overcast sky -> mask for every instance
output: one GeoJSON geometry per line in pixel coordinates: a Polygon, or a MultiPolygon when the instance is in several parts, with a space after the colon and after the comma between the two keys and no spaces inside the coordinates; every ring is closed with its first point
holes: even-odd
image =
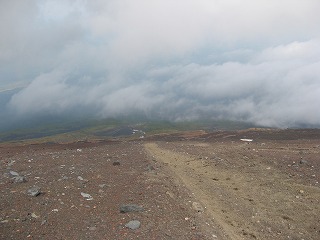
{"type": "Polygon", "coordinates": [[[0,91],[23,87],[19,92],[12,96],[7,105],[7,109],[19,116],[47,113],[54,115],[64,114],[77,109],[91,110],[91,114],[100,117],[117,117],[138,113],[148,117],[172,120],[189,120],[203,118],[218,118],[247,121],[274,127],[291,127],[303,125],[320,125],[320,0],[314,0],[119,0],[0,0],[0,91]]]}

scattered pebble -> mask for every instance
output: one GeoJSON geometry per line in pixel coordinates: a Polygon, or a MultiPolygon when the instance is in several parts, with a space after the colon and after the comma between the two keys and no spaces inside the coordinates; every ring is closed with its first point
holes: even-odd
{"type": "Polygon", "coordinates": [[[31,217],[35,218],[39,218],[41,216],[39,216],[34,213],[33,214],[32,212],[31,217]]]}
{"type": "Polygon", "coordinates": [[[152,165],[148,165],[147,167],[147,171],[154,171],[155,169],[152,165]]]}
{"type": "Polygon", "coordinates": [[[300,164],[306,164],[309,163],[305,160],[300,160],[300,164]]]}
{"type": "Polygon", "coordinates": [[[22,183],[27,182],[26,178],[22,176],[16,176],[12,178],[13,182],[16,183],[22,183]]]}
{"type": "Polygon", "coordinates": [[[19,176],[19,173],[18,173],[14,171],[10,171],[10,174],[13,176],[19,176]]]}
{"type": "Polygon", "coordinates": [[[81,181],[85,180],[80,176],[78,176],[77,179],[81,181]]]}
{"type": "Polygon", "coordinates": [[[135,230],[139,228],[141,224],[140,221],[136,220],[131,220],[133,221],[128,222],[125,226],[130,229],[135,230]]]}
{"type": "Polygon", "coordinates": [[[35,186],[33,187],[29,189],[28,188],[27,194],[31,196],[35,197],[41,194],[40,187],[35,186]]]}
{"type": "Polygon", "coordinates": [[[133,204],[130,204],[126,205],[121,205],[120,208],[120,213],[135,212],[139,212],[144,211],[144,208],[140,206],[133,204]]]}
{"type": "Polygon", "coordinates": [[[166,191],[166,194],[170,196],[170,197],[174,199],[175,197],[175,196],[172,192],[168,191],[166,191]]]}
{"type": "Polygon", "coordinates": [[[85,198],[87,199],[85,200],[93,200],[93,197],[89,194],[82,192],[81,191],[81,195],[85,198]]]}
{"type": "Polygon", "coordinates": [[[11,160],[10,163],[9,162],[7,166],[9,167],[14,166],[12,165],[16,162],[13,160],[11,160]]]}
{"type": "Polygon", "coordinates": [[[254,140],[252,139],[240,139],[241,141],[248,142],[252,142],[254,140]]]}
{"type": "Polygon", "coordinates": [[[198,212],[200,212],[198,213],[204,212],[204,208],[202,207],[200,203],[196,202],[193,202],[192,204],[192,208],[198,212]]]}

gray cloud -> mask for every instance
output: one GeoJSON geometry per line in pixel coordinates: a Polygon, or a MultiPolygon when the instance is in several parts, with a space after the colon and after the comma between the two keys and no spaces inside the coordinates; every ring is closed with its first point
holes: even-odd
{"type": "Polygon", "coordinates": [[[223,118],[247,121],[268,126],[286,127],[304,125],[320,125],[320,115],[317,110],[320,99],[320,31],[317,25],[320,21],[320,17],[316,10],[320,7],[319,1],[260,1],[256,3],[251,1],[210,1],[206,0],[194,1],[149,1],[143,0],[131,1],[127,0],[93,1],[46,1],[32,1],[26,6],[18,1],[9,1],[3,5],[8,11],[0,10],[0,33],[5,36],[0,42],[0,75],[1,79],[0,88],[6,89],[18,83],[27,86],[12,97],[7,106],[19,116],[46,113],[57,115],[66,113],[76,109],[90,109],[93,114],[98,117],[126,116],[132,114],[142,114],[148,117],[175,120],[206,118],[223,118]]]}

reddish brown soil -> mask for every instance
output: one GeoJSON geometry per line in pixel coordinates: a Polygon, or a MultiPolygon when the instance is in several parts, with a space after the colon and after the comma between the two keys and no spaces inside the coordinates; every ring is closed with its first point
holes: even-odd
{"type": "Polygon", "coordinates": [[[267,130],[253,129],[244,131],[207,133],[202,131],[168,135],[149,136],[142,140],[127,141],[123,140],[94,143],[46,144],[17,143],[0,145],[0,239],[7,239],[315,239],[320,239],[320,187],[320,130],[267,130]],[[123,204],[136,204],[145,208],[143,212],[120,213],[119,207],[123,204]],[[15,183],[9,171],[15,171],[28,180],[23,183],[15,183]],[[136,230],[130,230],[124,225],[132,220],[140,220],[141,226],[136,230]],[[26,191],[34,186],[41,187],[41,194],[35,197],[29,196],[26,191]],[[90,194],[94,199],[86,200],[80,192],[90,194]],[[240,138],[253,138],[252,142],[242,142],[240,138]]]}

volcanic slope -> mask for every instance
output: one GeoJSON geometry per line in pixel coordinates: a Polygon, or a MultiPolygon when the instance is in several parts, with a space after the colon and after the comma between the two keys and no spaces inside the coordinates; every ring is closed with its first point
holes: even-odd
{"type": "Polygon", "coordinates": [[[267,138],[257,140],[250,143],[241,141],[241,137],[247,135],[242,131],[235,134],[225,133],[219,136],[205,135],[199,136],[198,141],[183,141],[167,142],[159,141],[145,144],[146,151],[157,161],[161,162],[180,180],[180,184],[190,190],[197,202],[201,204],[204,210],[202,216],[209,223],[222,230],[224,239],[320,239],[320,212],[319,163],[320,143],[319,139],[298,139],[294,137],[289,140],[279,140],[271,139],[272,134],[267,138]]]}

